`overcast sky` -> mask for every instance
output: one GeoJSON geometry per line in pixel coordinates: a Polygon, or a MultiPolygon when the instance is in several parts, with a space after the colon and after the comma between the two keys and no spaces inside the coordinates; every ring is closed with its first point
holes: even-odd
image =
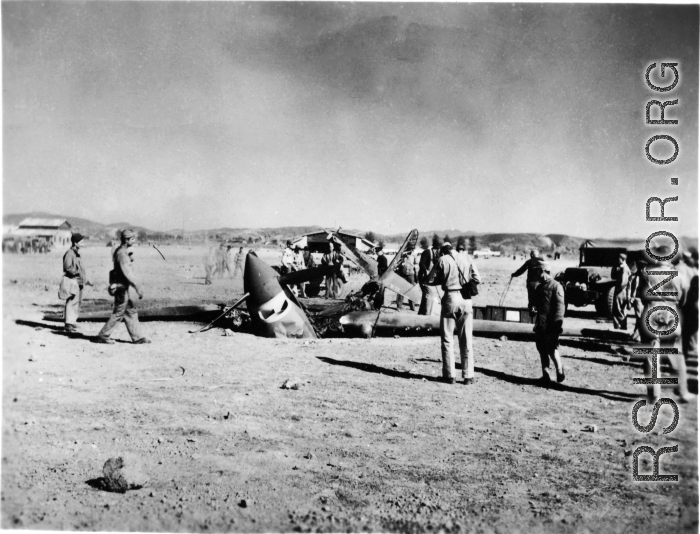
{"type": "MultiPolygon", "coordinates": [[[[3,198],[5,213],[45,210],[107,223],[125,221],[159,230],[187,228],[294,226],[315,224],[391,233],[417,229],[455,229],[488,232],[565,233],[585,237],[645,237],[659,228],[697,237],[698,121],[698,6],[548,4],[188,3],[3,2],[3,198]],[[650,63],[679,61],[681,81],[672,92],[654,93],[645,85],[644,72],[650,63]],[[654,134],[672,134],[681,147],[677,161],[665,166],[652,165],[643,154],[646,141],[654,134]],[[645,200],[651,196],[680,196],[665,212],[682,218],[673,226],[645,222],[645,200]],[[666,118],[680,119],[679,126],[646,126],[644,120],[646,101],[677,99],[680,105],[667,107],[666,118]],[[679,177],[679,186],[670,186],[670,177],[679,177]]],[[[669,157],[672,146],[664,141],[653,145],[656,157],[669,157]]],[[[669,77],[651,80],[667,86],[669,77]]]]}

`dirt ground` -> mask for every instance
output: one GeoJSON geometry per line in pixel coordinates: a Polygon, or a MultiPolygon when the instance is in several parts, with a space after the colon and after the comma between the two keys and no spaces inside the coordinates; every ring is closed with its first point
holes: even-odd
{"type": "MultiPolygon", "coordinates": [[[[200,325],[189,322],[146,322],[142,326],[152,345],[131,345],[124,326],[118,328],[115,346],[90,343],[102,324],[80,322],[84,336],[68,337],[58,324],[43,320],[43,313],[59,303],[56,295],[61,273],[59,252],[40,256],[3,255],[2,528],[113,531],[223,532],[315,531],[488,532],[696,532],[698,527],[697,402],[681,405],[678,428],[666,436],[661,429],[671,423],[671,409],[664,407],[651,434],[637,433],[631,422],[631,409],[645,391],[631,382],[642,370],[618,352],[619,346],[587,340],[566,340],[562,346],[567,378],[563,385],[545,389],[539,383],[539,359],[533,343],[475,337],[476,383],[468,387],[437,382],[441,367],[438,337],[291,341],[264,339],[245,334],[225,335],[220,327],[197,335],[187,332],[200,325]],[[120,494],[102,491],[96,482],[107,459],[124,453],[138,455],[151,479],[144,488],[120,494]],[[662,455],[661,472],[679,474],[679,483],[632,483],[632,451],[641,444],[656,448],[678,445],[678,453],[662,455]],[[301,384],[298,390],[280,388],[288,378],[301,384]]],[[[164,262],[153,248],[139,246],[135,260],[148,300],[169,301],[232,302],[242,294],[242,280],[215,279],[213,285],[203,285],[202,247],[163,247],[164,262]]],[[[522,261],[505,258],[479,261],[484,281],[475,305],[497,304],[510,274],[522,261]]],[[[108,299],[105,289],[110,260],[108,247],[86,247],[84,260],[95,287],[87,290],[86,299],[108,299]]],[[[526,294],[522,277],[513,283],[505,304],[524,306],[526,294]]],[[[597,323],[590,310],[580,310],[572,320],[610,330],[610,323],[597,323]]],[[[260,251],[264,260],[276,262],[279,251],[260,251]]],[[[575,263],[575,259],[555,261],[555,271],[575,263]]],[[[651,472],[649,456],[644,454],[640,472],[651,472]]],[[[697,367],[691,368],[692,388],[697,391],[697,367]]],[[[641,422],[649,421],[650,410],[642,410],[641,422]]]]}

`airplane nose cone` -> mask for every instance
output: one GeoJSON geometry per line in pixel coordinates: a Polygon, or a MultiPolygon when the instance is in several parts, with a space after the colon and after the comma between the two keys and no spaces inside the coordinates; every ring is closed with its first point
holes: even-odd
{"type": "Polygon", "coordinates": [[[281,292],[282,288],[278,280],[279,274],[268,265],[256,256],[249,253],[246,257],[246,261],[244,273],[244,291],[250,294],[250,298],[255,304],[260,305],[269,301],[281,292]]]}

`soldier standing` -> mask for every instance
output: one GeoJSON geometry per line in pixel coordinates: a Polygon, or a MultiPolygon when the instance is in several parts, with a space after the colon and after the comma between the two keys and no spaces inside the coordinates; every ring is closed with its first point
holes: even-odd
{"type": "Polygon", "coordinates": [[[341,253],[341,244],[334,242],[332,244],[332,251],[323,255],[322,262],[321,262],[323,266],[334,265],[337,269],[337,271],[330,274],[326,275],[326,293],[325,298],[340,298],[343,291],[344,279],[344,273],[342,273],[342,266],[344,262],[344,259],[341,253]]]}
{"type": "Polygon", "coordinates": [[[540,266],[540,262],[545,260],[539,256],[539,250],[533,249],[530,253],[530,258],[517,270],[511,274],[511,278],[518,277],[527,271],[526,285],[528,296],[528,307],[531,311],[532,315],[532,308],[534,301],[534,296],[535,290],[538,284],[538,279],[534,272],[535,269],[540,266]]]}
{"type": "Polygon", "coordinates": [[[424,283],[423,281],[431,271],[439,256],[439,251],[442,243],[439,237],[433,236],[432,249],[427,249],[423,251],[420,257],[418,277],[418,280],[421,285],[422,297],[418,312],[418,315],[431,315],[438,310],[434,310],[434,303],[438,300],[439,295],[436,287],[424,283]]]}
{"type": "MultiPolygon", "coordinates": [[[[677,349],[677,354],[658,355],[658,358],[667,357],[672,369],[676,372],[678,379],[677,393],[681,402],[687,402],[693,397],[688,390],[686,362],[681,348],[682,324],[678,323],[674,331],[666,333],[674,323],[684,295],[683,282],[679,276],[673,277],[660,287],[651,290],[668,275],[655,275],[653,271],[676,271],[675,267],[667,260],[649,257],[649,266],[640,270],[640,277],[637,295],[643,306],[637,325],[643,346],[677,349]],[[661,308],[650,314],[649,311],[655,307],[661,308]]],[[[663,258],[672,253],[671,247],[665,244],[658,244],[648,249],[656,256],[663,258]]],[[[648,395],[652,405],[661,393],[660,384],[648,385],[648,395]]],[[[651,377],[652,367],[648,357],[644,365],[646,377],[651,377]]]]}
{"type": "Polygon", "coordinates": [[[77,288],[77,293],[70,294],[66,300],[64,312],[65,330],[68,332],[77,332],[77,322],[79,315],[82,302],[83,288],[87,283],[86,274],[82,263],[82,259],[79,251],[83,244],[83,235],[76,233],[71,236],[72,247],[63,255],[63,265],[64,277],[72,281],[73,289],[77,288]]]}
{"type": "Polygon", "coordinates": [[[630,300],[630,278],[631,272],[626,262],[627,254],[621,253],[618,258],[619,264],[611,269],[611,277],[615,282],[613,306],[613,324],[615,329],[627,330],[627,307],[630,300]]]}
{"type": "Polygon", "coordinates": [[[441,247],[442,254],[437,261],[425,279],[425,284],[431,286],[441,285],[444,291],[442,299],[440,326],[443,381],[449,384],[455,384],[454,371],[454,355],[453,346],[455,333],[457,335],[460,349],[462,375],[465,385],[471,385],[474,380],[474,359],[472,343],[473,313],[471,298],[464,298],[461,291],[463,286],[469,281],[480,283],[480,276],[474,264],[470,262],[467,256],[453,252],[450,242],[445,242],[441,247]]]}
{"type": "Polygon", "coordinates": [[[238,252],[235,257],[235,266],[234,271],[233,278],[236,278],[239,272],[243,275],[243,262],[244,258],[243,247],[240,247],[238,252]]]}
{"type": "MultiPolygon", "coordinates": [[[[412,285],[415,285],[415,274],[413,258],[409,251],[403,258],[398,267],[398,274],[412,285]]],[[[404,297],[400,294],[397,294],[396,299],[396,305],[398,310],[402,310],[404,297]]],[[[408,300],[411,311],[415,311],[415,305],[410,299],[408,300]]]]}

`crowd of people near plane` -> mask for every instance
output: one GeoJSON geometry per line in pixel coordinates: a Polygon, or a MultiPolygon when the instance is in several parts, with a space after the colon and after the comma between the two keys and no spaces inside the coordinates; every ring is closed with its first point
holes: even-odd
{"type": "MultiPolygon", "coordinates": [[[[697,357],[698,314],[698,251],[694,248],[671,257],[671,247],[658,243],[629,263],[626,253],[619,254],[618,265],[610,270],[614,283],[613,325],[615,329],[628,331],[627,313],[634,311],[634,329],[630,337],[642,346],[676,349],[676,354],[665,355],[678,377],[678,394],[681,401],[690,400],[687,381],[686,358],[697,357]],[[660,272],[667,278],[657,281],[660,272]]],[[[392,270],[412,285],[419,284],[422,293],[417,315],[440,315],[441,348],[444,382],[455,384],[454,353],[454,336],[458,339],[463,383],[468,385],[474,382],[474,356],[472,339],[473,319],[472,297],[477,295],[481,277],[475,263],[461,243],[455,248],[435,235],[431,247],[418,254],[414,249],[407,250],[393,262],[392,270]]],[[[541,361],[543,382],[548,385],[551,380],[548,370],[553,362],[557,382],[565,381],[565,373],[559,349],[559,337],[562,333],[566,307],[564,287],[552,277],[550,263],[534,249],[525,263],[511,274],[511,279],[527,273],[528,310],[534,319],[535,342],[541,361]]],[[[133,290],[140,300],[143,293],[133,274],[131,249],[137,237],[132,230],[121,232],[121,244],[113,253],[113,270],[110,274],[110,294],[116,299],[112,316],[94,341],[101,343],[113,343],[110,337],[117,324],[124,321],[133,343],[151,343],[139,333],[138,317],[129,289],[133,290]]],[[[89,284],[80,253],[84,237],[75,232],[71,239],[72,245],[63,258],[63,276],[58,296],[65,301],[65,330],[76,333],[84,287],[89,284]]],[[[234,278],[243,273],[244,250],[241,246],[232,261],[230,244],[222,243],[205,255],[205,285],[216,275],[234,278]]],[[[342,244],[332,240],[329,249],[322,257],[320,266],[325,267],[326,299],[341,299],[347,279],[342,244]]],[[[288,240],[278,272],[284,274],[315,268],[317,264],[308,246],[302,248],[288,240]]],[[[315,281],[298,283],[295,289],[299,297],[316,296],[324,275],[315,281]],[[307,286],[314,284],[315,289],[310,296],[307,286]]],[[[381,246],[375,249],[377,274],[380,281],[391,265],[381,246]]],[[[404,297],[397,293],[396,308],[402,310],[404,297]]],[[[383,289],[374,308],[382,309],[384,294],[383,289]]],[[[650,391],[651,398],[661,395],[656,384],[650,391]]],[[[653,370],[647,366],[646,372],[649,376],[653,370]]],[[[409,301],[413,312],[414,303],[409,301]]]]}

